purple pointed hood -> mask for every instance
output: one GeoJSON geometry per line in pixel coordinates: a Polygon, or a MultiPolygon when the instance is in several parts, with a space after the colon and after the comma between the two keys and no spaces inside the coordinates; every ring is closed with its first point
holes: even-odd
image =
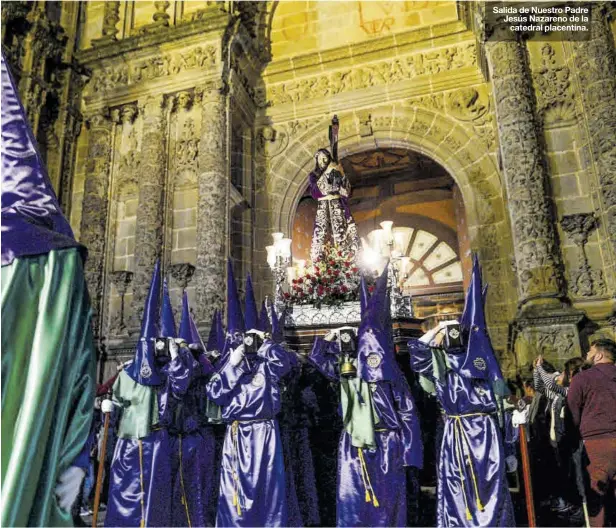
{"type": "Polygon", "coordinates": [[[173,311],[168,289],[167,279],[165,277],[163,284],[163,300],[160,318],[160,335],[157,337],[176,338],[177,336],[176,326],[174,318],[173,311]]]}
{"type": "Polygon", "coordinates": [[[159,315],[160,307],[159,300],[161,285],[160,264],[157,260],[154,270],[148,295],[145,304],[143,315],[141,333],[134,356],[133,362],[125,368],[126,374],[139,384],[153,386],[162,384],[163,378],[156,363],[155,352],[155,338],[159,336],[160,331],[158,326],[159,322],[159,315]]]}
{"type": "Polygon", "coordinates": [[[1,62],[2,102],[1,107],[2,164],[1,173],[1,227],[2,239],[1,250],[2,266],[10,264],[16,258],[47,253],[55,249],[80,247],[85,257],[85,249],[76,242],[71,227],[62,213],[34,139],[33,135],[6,60],[2,53],[1,62]]]}
{"type": "Polygon", "coordinates": [[[223,326],[222,313],[219,311],[217,311],[216,324],[216,328],[218,344],[219,349],[221,352],[224,348],[226,340],[226,331],[224,325],[223,326]]]}
{"type": "Polygon", "coordinates": [[[259,327],[258,329],[262,331],[267,333],[271,333],[271,325],[270,320],[265,302],[263,300],[261,307],[259,319],[259,327]]]}
{"type": "Polygon", "coordinates": [[[245,326],[239,297],[233,271],[231,260],[229,258],[227,265],[227,333],[231,334],[238,333],[243,333],[245,330],[245,326]]]}
{"type": "Polygon", "coordinates": [[[186,341],[190,348],[198,351],[198,361],[202,368],[202,373],[207,374],[214,371],[214,369],[211,363],[205,354],[205,347],[202,340],[190,311],[188,297],[187,293],[184,291],[183,298],[182,316],[179,333],[179,337],[186,341]]]}
{"type": "Polygon", "coordinates": [[[367,382],[386,381],[395,379],[398,374],[393,345],[390,311],[390,299],[388,289],[388,265],[377,281],[375,291],[367,302],[365,310],[363,314],[358,332],[358,371],[357,375],[367,382]]]}
{"type": "Polygon", "coordinates": [[[249,275],[248,273],[246,281],[245,307],[244,311],[245,319],[245,330],[258,329],[259,324],[259,320],[252,282],[250,273],[249,275]]]}
{"type": "Polygon", "coordinates": [[[286,316],[286,312],[283,311],[280,318],[279,318],[273,303],[270,308],[271,320],[271,337],[274,342],[278,343],[282,343],[285,339],[284,334],[284,327],[286,316]]]}
{"type": "Polygon", "coordinates": [[[474,255],[471,281],[467,293],[464,310],[460,321],[460,325],[464,334],[468,335],[466,347],[466,357],[458,373],[467,377],[483,379],[491,381],[496,393],[503,396],[508,392],[501,370],[493,350],[487,329],[484,306],[485,294],[487,290],[482,288],[481,270],[477,255],[474,255]]]}
{"type": "Polygon", "coordinates": [[[207,342],[206,349],[209,353],[215,351],[221,353],[222,349],[219,344],[220,340],[218,334],[218,325],[219,311],[215,310],[212,316],[211,324],[207,342]]]}

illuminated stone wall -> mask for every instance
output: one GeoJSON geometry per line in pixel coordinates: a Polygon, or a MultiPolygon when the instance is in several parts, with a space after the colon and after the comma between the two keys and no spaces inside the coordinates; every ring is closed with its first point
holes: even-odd
{"type": "Polygon", "coordinates": [[[469,2],[106,2],[74,2],[3,2],[3,44],[19,80],[19,88],[64,207],[79,239],[89,246],[88,280],[96,314],[96,336],[106,336],[108,351],[127,357],[136,338],[140,308],[155,260],[161,257],[177,308],[182,291],[187,290],[200,326],[206,332],[211,311],[223,304],[226,256],[232,257],[239,276],[252,270],[260,298],[272,291],[264,250],[274,230],[290,234],[316,150],[327,145],[327,127],[334,113],[340,118],[340,158],[385,148],[418,152],[439,164],[456,183],[456,200],[464,202],[465,248],[478,252],[489,288],[488,313],[491,336],[508,374],[527,365],[539,351],[558,362],[581,352],[592,336],[615,334],[616,254],[616,64],[614,54],[614,12],[611,4],[593,3],[593,32],[588,42],[519,41],[500,27],[483,27],[481,9],[469,2]]]}

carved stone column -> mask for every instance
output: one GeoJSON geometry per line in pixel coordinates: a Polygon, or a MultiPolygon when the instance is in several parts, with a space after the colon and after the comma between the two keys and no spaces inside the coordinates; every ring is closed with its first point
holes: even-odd
{"type": "Polygon", "coordinates": [[[140,172],[138,176],[139,189],[135,236],[135,265],[133,285],[133,302],[131,329],[138,329],[140,326],[144,304],[155,263],[161,254],[162,248],[163,198],[166,163],[166,121],[164,113],[164,97],[160,95],[139,100],[139,111],[143,118],[143,127],[140,172]]]}
{"type": "Polygon", "coordinates": [[[601,219],[612,249],[611,269],[608,275],[616,273],[616,118],[616,53],[605,10],[607,3],[591,3],[592,19],[590,40],[574,42],[574,61],[580,81],[581,93],[588,124],[590,146],[600,186],[599,194],[601,203],[601,219]]]}
{"type": "Polygon", "coordinates": [[[114,125],[105,111],[87,117],[87,121],[89,128],[89,140],[85,182],[80,233],[80,242],[88,248],[88,257],[85,268],[85,274],[93,310],[93,326],[95,338],[99,335],[99,319],[103,290],[103,278],[105,259],[105,253],[106,233],[109,192],[111,153],[114,125]]]}
{"type": "Polygon", "coordinates": [[[523,311],[533,306],[549,303],[550,297],[554,305],[559,306],[557,299],[563,295],[563,281],[560,257],[556,242],[554,223],[544,158],[534,109],[531,79],[524,46],[513,34],[508,34],[506,28],[499,27],[494,29],[486,45],[495,101],[503,169],[506,185],[515,251],[515,263],[517,271],[519,300],[523,311]]]}
{"type": "Polygon", "coordinates": [[[229,183],[227,173],[227,153],[226,91],[222,85],[206,85],[196,93],[201,97],[202,121],[198,160],[198,194],[196,285],[197,297],[197,317],[202,324],[209,323],[214,308],[221,307],[225,294],[225,264],[227,233],[228,187],[229,183]]]}

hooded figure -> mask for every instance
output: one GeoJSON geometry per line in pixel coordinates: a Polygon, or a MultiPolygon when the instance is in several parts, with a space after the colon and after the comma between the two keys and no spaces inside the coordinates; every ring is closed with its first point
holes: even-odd
{"type": "Polygon", "coordinates": [[[364,285],[360,287],[361,322],[357,335],[357,344],[341,358],[341,349],[348,332],[339,331],[340,343],[333,341],[331,334],[324,339],[316,338],[310,358],[319,370],[331,380],[340,382],[341,410],[344,428],[341,435],[338,452],[337,526],[407,526],[405,467],[421,468],[423,464],[423,446],[416,408],[409,388],[396,362],[393,346],[386,268],[377,283],[375,293],[368,300],[364,285]]]}
{"type": "Polygon", "coordinates": [[[2,192],[1,196],[2,254],[1,286],[2,298],[2,450],[1,489],[2,501],[0,523],[4,526],[72,526],[71,509],[89,463],[89,450],[86,442],[92,421],[96,363],[91,331],[91,310],[84,277],[85,251],[75,240],[69,224],[62,214],[37,148],[3,54],[1,60],[2,106],[2,192]]]}
{"type": "MultiPolygon", "coordinates": [[[[212,493],[213,473],[214,438],[211,429],[206,423],[205,404],[205,380],[214,370],[204,353],[204,347],[189,310],[187,294],[184,293],[180,336],[171,346],[171,360],[164,368],[167,383],[159,394],[159,428],[155,433],[152,477],[147,504],[146,526],[212,526],[214,519],[208,516],[208,502],[212,493]]],[[[167,332],[161,331],[164,337],[174,337],[175,324],[166,287],[164,291],[161,328],[168,328],[167,332]]]]}
{"type": "MultiPolygon", "coordinates": [[[[281,399],[280,429],[285,463],[288,527],[317,526],[321,524],[319,510],[316,479],[312,452],[309,435],[309,428],[314,422],[314,417],[318,415],[317,397],[313,389],[313,380],[312,375],[314,368],[308,364],[306,358],[287,349],[291,369],[290,373],[284,378],[281,399]]],[[[284,322],[285,314],[279,319],[272,304],[271,309],[271,332],[272,340],[284,347],[284,322]]]]}
{"type": "Polygon", "coordinates": [[[271,322],[268,313],[267,307],[264,300],[261,305],[260,313],[259,318],[259,330],[260,330],[266,333],[271,333],[271,322]]]}
{"type": "Polygon", "coordinates": [[[484,313],[480,266],[476,255],[473,262],[472,276],[459,329],[457,325],[442,324],[419,339],[412,339],[408,342],[412,369],[430,383],[423,386],[434,391],[445,413],[445,423],[438,467],[437,526],[514,526],[513,510],[506,477],[503,437],[498,415],[506,388],[488,336],[484,313]],[[450,343],[458,342],[457,346],[433,348],[435,335],[444,330],[450,343]]]}
{"type": "Polygon", "coordinates": [[[158,408],[157,393],[165,378],[160,361],[156,356],[156,348],[155,341],[160,332],[159,310],[159,299],[161,286],[160,265],[158,261],[155,266],[144,310],[141,331],[132,363],[120,372],[112,388],[112,400],[121,410],[117,432],[117,441],[111,468],[108,508],[105,520],[105,526],[138,527],[145,523],[147,493],[149,489],[152,463],[152,451],[154,440],[153,425],[158,420],[158,408]]]}
{"type": "Polygon", "coordinates": [[[280,411],[280,380],[289,370],[289,360],[286,351],[270,339],[265,339],[257,351],[255,345],[258,341],[256,334],[247,334],[243,344],[237,341],[237,332],[243,327],[240,307],[229,262],[228,289],[230,296],[228,300],[228,352],[218,373],[214,374],[207,386],[207,396],[222,407],[222,418],[227,424],[223,452],[216,526],[287,526],[287,509],[285,493],[285,471],[276,414],[280,411]]]}

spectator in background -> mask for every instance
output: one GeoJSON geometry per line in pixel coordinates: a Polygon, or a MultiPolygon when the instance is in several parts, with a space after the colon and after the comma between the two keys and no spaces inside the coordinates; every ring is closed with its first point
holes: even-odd
{"type": "Polygon", "coordinates": [[[572,463],[572,455],[579,447],[579,436],[572,428],[570,420],[566,420],[566,398],[569,387],[570,381],[580,370],[584,362],[581,357],[573,358],[567,361],[563,373],[556,371],[544,361],[543,356],[539,355],[535,361],[535,366],[533,374],[535,389],[546,396],[547,401],[546,416],[548,420],[548,432],[549,442],[554,454],[555,469],[559,477],[554,484],[555,495],[552,502],[552,510],[562,513],[571,510],[575,503],[579,503],[579,499],[574,492],[575,488],[576,470],[572,463]]]}
{"type": "Polygon", "coordinates": [[[588,472],[590,479],[590,488],[587,494],[591,526],[604,526],[606,522],[606,503],[614,500],[616,479],[616,343],[609,339],[600,339],[592,343],[585,362],[590,367],[574,377],[567,395],[567,401],[574,423],[579,429],[589,460],[588,472]]]}

